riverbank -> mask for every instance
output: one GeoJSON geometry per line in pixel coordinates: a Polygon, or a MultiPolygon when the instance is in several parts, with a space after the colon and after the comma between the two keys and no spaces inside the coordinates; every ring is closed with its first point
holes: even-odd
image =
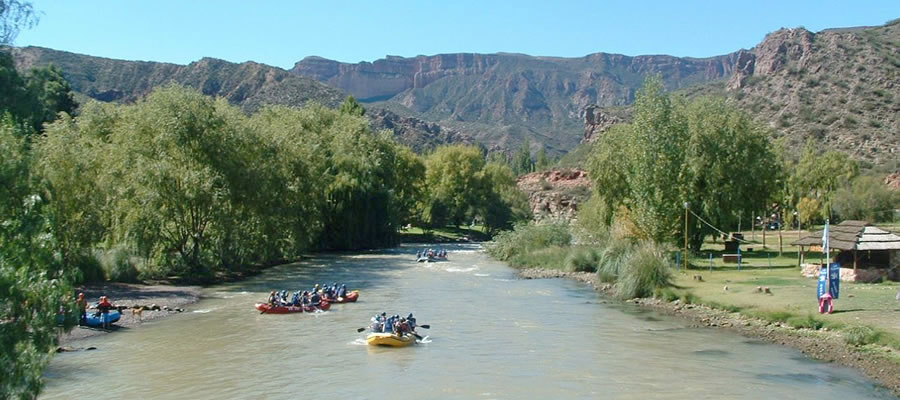
{"type": "MultiPolygon", "coordinates": [[[[840,332],[827,327],[817,330],[805,328],[798,328],[782,322],[774,322],[736,312],[732,312],[698,304],[687,304],[680,299],[668,301],[652,298],[640,298],[626,301],[629,303],[686,319],[695,327],[707,327],[729,330],[745,336],[797,349],[811,358],[857,369],[871,379],[886,387],[900,397],[900,354],[890,348],[872,349],[873,345],[859,346],[848,344],[844,335],[840,332]]],[[[605,295],[611,297],[615,294],[613,285],[598,281],[596,273],[582,272],[571,272],[533,268],[519,270],[518,275],[524,279],[568,278],[576,280],[590,285],[605,295]]]]}
{"type": "Polygon", "coordinates": [[[122,311],[122,318],[109,329],[103,329],[78,326],[68,333],[59,336],[59,343],[60,351],[72,350],[72,342],[89,337],[107,334],[113,332],[136,328],[142,323],[180,313],[185,306],[199,301],[201,292],[201,286],[150,285],[115,283],[104,283],[87,285],[77,288],[77,292],[83,292],[89,303],[96,303],[100,296],[107,295],[113,305],[125,307],[122,311]],[[143,306],[150,309],[144,309],[138,314],[133,314],[132,309],[136,306],[143,306]]]}

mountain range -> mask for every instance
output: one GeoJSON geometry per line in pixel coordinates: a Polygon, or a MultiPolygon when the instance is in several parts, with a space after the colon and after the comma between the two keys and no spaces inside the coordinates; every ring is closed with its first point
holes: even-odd
{"type": "Polygon", "coordinates": [[[314,57],[306,57],[287,70],[252,62],[236,64],[207,57],[187,65],[107,59],[36,47],[13,48],[13,54],[20,69],[49,64],[59,66],[77,94],[103,101],[133,101],[157,86],[172,82],[199,89],[205,94],[223,97],[251,112],[266,103],[299,106],[312,101],[335,107],[349,93],[364,103],[375,128],[393,130],[398,139],[422,152],[444,142],[480,143],[490,149],[510,151],[529,139],[535,151],[543,146],[551,155],[569,152],[587,136],[603,133],[602,125],[628,120],[635,94],[648,74],[660,74],[667,89],[688,97],[708,95],[724,96],[773,129],[773,137],[785,137],[789,144],[798,146],[810,138],[873,165],[898,165],[900,91],[900,23],[893,21],[883,26],[835,29],[814,33],[802,28],[777,30],[751,49],[708,58],[690,58],[661,55],[633,56],[599,53],[576,58],[542,57],[508,53],[488,54],[465,53],[410,57],[389,56],[380,60],[350,64],[314,57]]]}

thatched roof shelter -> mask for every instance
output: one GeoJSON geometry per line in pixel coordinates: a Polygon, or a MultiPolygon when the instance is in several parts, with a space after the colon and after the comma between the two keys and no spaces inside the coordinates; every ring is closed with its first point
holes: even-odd
{"type": "MultiPolygon", "coordinates": [[[[829,248],[845,251],[853,251],[855,255],[856,251],[893,251],[900,250],[900,235],[875,227],[864,221],[849,220],[829,227],[829,248]]],[[[802,247],[821,246],[823,231],[821,230],[809,234],[791,244],[802,247]]],[[[854,269],[856,267],[856,259],[854,254],[854,269]]]]}

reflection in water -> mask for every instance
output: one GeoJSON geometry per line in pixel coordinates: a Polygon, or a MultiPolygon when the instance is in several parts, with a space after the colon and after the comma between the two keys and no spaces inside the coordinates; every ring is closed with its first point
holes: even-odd
{"type": "Polygon", "coordinates": [[[136,329],[86,340],[80,346],[98,346],[98,351],[57,354],[46,374],[47,385],[44,398],[187,398],[191,399],[333,397],[412,399],[437,398],[545,398],[567,396],[578,398],[797,398],[891,398],[851,370],[809,361],[790,349],[757,343],[725,332],[688,326],[682,321],[617,302],[606,303],[588,286],[567,280],[517,280],[512,270],[476,251],[476,246],[450,246],[450,261],[434,263],[414,263],[414,246],[359,254],[318,255],[301,263],[274,268],[253,279],[207,289],[203,300],[189,308],[191,312],[148,322],[136,329]],[[252,306],[272,289],[308,289],[316,283],[343,282],[362,293],[358,303],[333,306],[329,312],[313,314],[261,315],[252,306]],[[426,342],[405,348],[375,348],[364,345],[364,335],[355,329],[366,326],[371,316],[382,311],[399,314],[415,312],[420,324],[431,324],[431,330],[419,330],[426,342]]]}

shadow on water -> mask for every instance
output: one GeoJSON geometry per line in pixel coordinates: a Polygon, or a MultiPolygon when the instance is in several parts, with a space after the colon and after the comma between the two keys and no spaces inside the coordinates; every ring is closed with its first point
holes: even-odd
{"type": "Polygon", "coordinates": [[[732,353],[723,350],[711,349],[706,350],[702,350],[694,351],[693,354],[699,356],[723,357],[732,353]]]}
{"type": "Polygon", "coordinates": [[[842,382],[843,379],[827,372],[818,375],[803,373],[768,374],[770,373],[755,374],[757,378],[766,381],[784,383],[788,384],[795,383],[815,384],[820,383],[835,383],[842,382]]]}

